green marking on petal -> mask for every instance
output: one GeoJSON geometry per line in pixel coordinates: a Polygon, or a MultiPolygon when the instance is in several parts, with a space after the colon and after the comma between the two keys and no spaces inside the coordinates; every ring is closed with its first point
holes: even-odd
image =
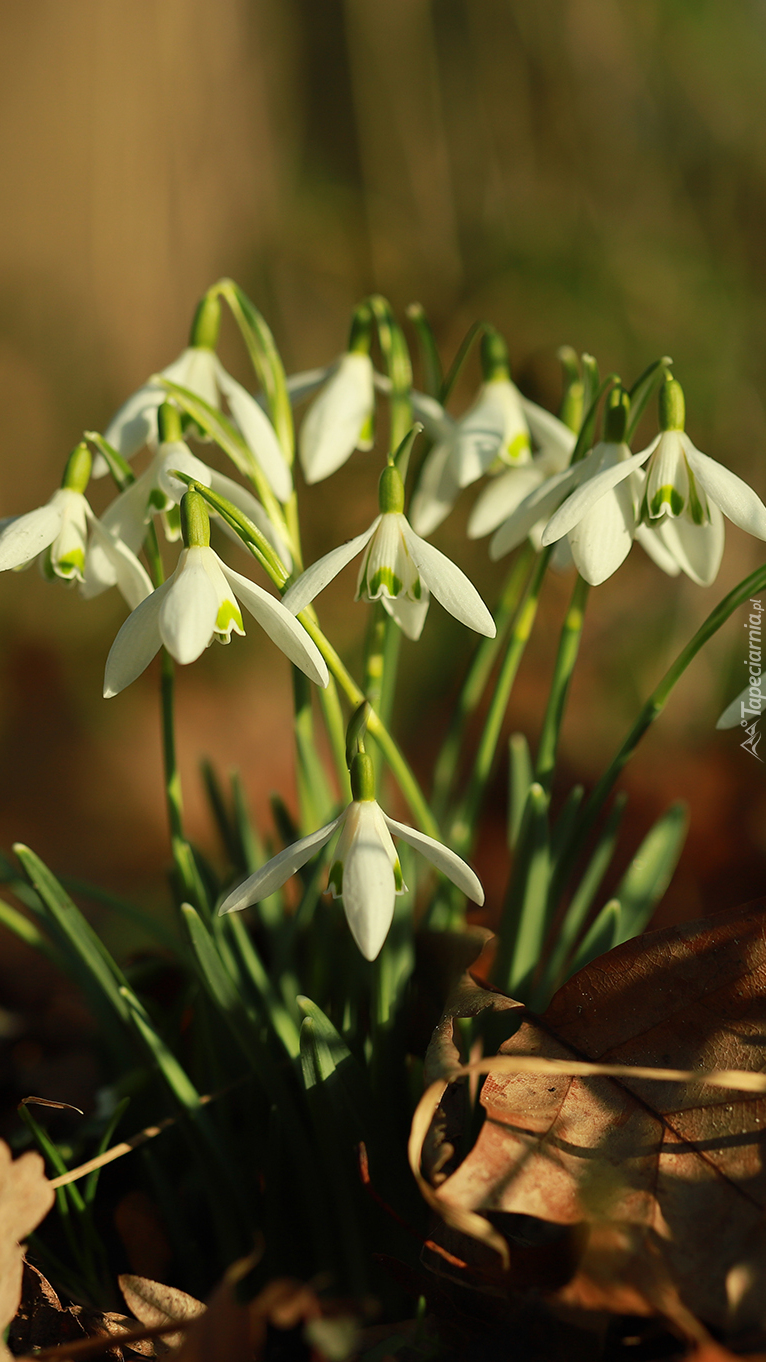
{"type": "Polygon", "coordinates": [[[372,411],[365,419],[359,432],[358,441],[358,445],[372,445],[374,442],[374,414],[372,411]]]}
{"type": "Polygon", "coordinates": [[[215,624],[215,632],[227,635],[227,642],[232,626],[242,631],[243,627],[242,615],[236,603],[227,599],[220,605],[215,624]]]}
{"type": "Polygon", "coordinates": [[[404,887],[403,877],[399,860],[397,858],[393,866],[394,879],[395,883],[395,893],[403,893],[404,887]]]}
{"type": "Polygon", "coordinates": [[[520,460],[531,451],[529,436],[524,432],[520,432],[514,439],[505,446],[504,452],[507,458],[513,462],[520,460]]]}
{"type": "Polygon", "coordinates": [[[341,896],[342,892],[343,869],[341,861],[335,861],[331,867],[328,878],[328,890],[332,890],[335,897],[341,896]]]}
{"type": "Polygon", "coordinates": [[[417,577],[411,585],[409,593],[411,599],[418,601],[422,598],[422,585],[419,577],[417,577]]]}
{"type": "Polygon", "coordinates": [[[162,512],[169,508],[168,507],[173,505],[168,499],[159,487],[153,487],[150,493],[148,501],[148,508],[153,511],[162,512]]]}
{"type": "MultiPolygon", "coordinates": [[[[75,548],[63,556],[54,560],[50,558],[53,573],[57,576],[68,579],[74,577],[82,579],[85,566],[85,556],[82,548],[75,548]]],[[[49,549],[46,561],[51,553],[49,549]]]]}
{"type": "Polygon", "coordinates": [[[682,514],[685,503],[682,495],[674,485],[665,485],[656,491],[651,502],[651,516],[655,518],[661,514],[663,506],[668,506],[672,517],[676,517],[682,514]]]}
{"type": "Polygon", "coordinates": [[[693,474],[689,468],[689,509],[693,523],[699,525],[707,524],[710,520],[710,515],[706,497],[704,493],[700,493],[693,474]]]}
{"type": "Polygon", "coordinates": [[[403,585],[401,580],[390,567],[384,566],[377,569],[366,588],[366,594],[371,598],[377,598],[383,589],[391,597],[398,597],[402,591],[403,585]]]}

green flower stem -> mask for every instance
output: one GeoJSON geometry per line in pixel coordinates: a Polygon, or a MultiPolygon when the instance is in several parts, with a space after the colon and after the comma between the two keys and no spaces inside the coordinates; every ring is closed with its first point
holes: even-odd
{"type": "Polygon", "coordinates": [[[754,571],[737,586],[717,605],[673,663],[646,702],[610,765],[594,789],[574,827],[569,846],[562,854],[556,888],[558,892],[562,888],[580,848],[589,834],[622,770],[634,752],[643,736],[662,711],[675,685],[699,651],[741,605],[766,587],[766,565],[754,571]]]}
{"type": "Polygon", "coordinates": [[[541,588],[552,550],[548,548],[539,554],[525,595],[517,612],[486,719],[466,793],[453,819],[448,839],[449,845],[461,855],[469,851],[473,839],[475,826],[497,747],[507,706],[518,669],[535,620],[541,588]]]}
{"type": "MultiPolygon", "coordinates": [[[[440,838],[439,827],[414,773],[400,749],[376,711],[371,708],[367,722],[367,731],[377,742],[421,830],[431,837],[440,838]]],[[[314,611],[308,608],[296,616],[319,649],[337,683],[354,710],[367,698],[345,667],[337,653],[320,629],[314,611]]]]}
{"type": "Polygon", "coordinates": [[[450,724],[435,765],[432,800],[437,817],[443,818],[457,771],[459,757],[467,722],[479,703],[490,676],[507,630],[517,608],[536,554],[533,545],[527,540],[520,553],[516,558],[503,590],[494,616],[497,632],[494,638],[482,638],[478,645],[454,710],[450,724]]]}
{"type": "Polygon", "coordinates": [[[334,676],[330,676],[329,685],[325,688],[319,687],[319,701],[330,745],[331,752],[339,784],[341,801],[345,804],[350,801],[351,795],[348,769],[346,763],[345,725],[337,688],[334,676]]]}
{"type": "Polygon", "coordinates": [[[549,790],[555,768],[557,748],[570,683],[579,650],[584,620],[584,614],[590,588],[589,584],[578,574],[568,611],[563,626],[537,755],[536,778],[545,790],[549,790]]]}
{"type": "MultiPolygon", "coordinates": [[[[210,912],[206,894],[198,873],[191,848],[184,834],[183,821],[183,796],[176,755],[174,712],[174,661],[164,646],[161,651],[161,717],[165,794],[173,860],[183,899],[193,904],[207,918],[210,912]]],[[[150,574],[156,589],[164,580],[164,569],[155,527],[152,521],[148,528],[145,548],[150,574]]]]}

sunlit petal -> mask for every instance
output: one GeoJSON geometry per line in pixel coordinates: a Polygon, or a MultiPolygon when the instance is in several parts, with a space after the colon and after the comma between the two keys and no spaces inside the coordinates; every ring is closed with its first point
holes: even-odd
{"type": "MultiPolygon", "coordinates": [[[[261,504],[247,488],[215,470],[211,469],[209,473],[209,485],[211,489],[228,500],[254,523],[275,550],[288,573],[292,570],[293,562],[290,552],[261,504]]],[[[221,517],[218,522],[226,534],[242,548],[242,541],[239,536],[221,517]]]]}
{"type": "Polygon", "coordinates": [[[222,571],[238,598],[287,657],[318,685],[326,687],[330,681],[327,666],[318,649],[305,630],[284,603],[248,579],[235,572],[226,565],[221,563],[222,571]]]}
{"type": "MultiPolygon", "coordinates": [[[[568,533],[605,494],[627,478],[649,458],[653,446],[614,465],[597,471],[602,466],[602,454],[598,445],[586,458],[559,476],[559,486],[567,486],[566,479],[571,476],[574,489],[550,520],[542,537],[542,545],[549,545],[568,533]]],[[[544,484],[544,488],[551,488],[558,482],[556,476],[544,484]]]]}
{"type": "Polygon", "coordinates": [[[495,637],[496,626],[488,609],[476,589],[462,571],[449,559],[433,546],[416,534],[405,522],[404,536],[407,547],[424,584],[428,587],[431,593],[447,611],[467,626],[488,637],[495,637]]]}
{"type": "Polygon", "coordinates": [[[478,878],[472,869],[454,852],[444,845],[410,826],[402,824],[383,813],[383,817],[390,831],[420,852],[453,883],[474,902],[481,906],[484,902],[484,891],[478,878]]]}
{"type": "Polygon", "coordinates": [[[723,515],[715,503],[710,502],[710,522],[698,526],[685,516],[667,520],[662,541],[680,567],[693,581],[702,586],[711,585],[718,573],[723,554],[725,534],[723,515]]]}
{"type": "Polygon", "coordinates": [[[329,476],[346,462],[355,449],[368,449],[372,447],[371,422],[374,406],[373,372],[371,359],[368,354],[346,353],[341,358],[334,371],[306,414],[300,431],[299,453],[306,481],[313,484],[329,476]]]}
{"type": "Polygon", "coordinates": [[[104,696],[109,698],[119,693],[141,674],[158,651],[162,642],[159,630],[159,614],[171,584],[170,580],[156,590],[133,610],[118,633],[108,655],[105,669],[104,696]]]}
{"type": "MultiPolygon", "coordinates": [[[[148,442],[155,442],[157,438],[157,411],[167,395],[158,383],[147,383],[131,395],[111,419],[104,433],[104,439],[128,461],[148,442]]],[[[94,456],[92,474],[96,479],[103,476],[110,470],[102,454],[98,453],[94,456]]]]}
{"type": "Polygon", "coordinates": [[[290,498],[293,488],[291,473],[272,423],[261,407],[245,388],[229,375],[217,360],[216,374],[219,387],[227,399],[232,416],[243,437],[260,465],[273,492],[280,501],[285,502],[290,498]]]}
{"type": "Polygon", "coordinates": [[[378,526],[382,517],[378,516],[366,531],[331,551],[308,568],[298,579],[283,597],[283,604],[295,615],[299,614],[369,542],[378,526]]]}
{"type": "Polygon", "coordinates": [[[363,956],[370,961],[378,956],[393,920],[396,889],[394,868],[397,858],[383,815],[375,801],[365,801],[349,806],[341,841],[336,854],[342,865],[342,897],[345,914],[354,939],[363,956]]]}
{"type": "Polygon", "coordinates": [[[80,593],[86,600],[108,586],[115,583],[132,611],[153,592],[153,587],[148,574],[138,559],[122,541],[109,534],[95,517],[90,524],[91,539],[87,554],[85,578],[80,588],[80,593]],[[112,582],[98,582],[87,575],[95,547],[98,547],[109,566],[112,582]]]}
{"type": "Polygon", "coordinates": [[[62,520],[62,506],[52,499],[48,504],[11,520],[0,532],[0,571],[18,567],[29,562],[52,543],[60,531],[62,520]]]}
{"type": "Polygon", "coordinates": [[[693,473],[708,496],[731,521],[747,532],[761,539],[766,539],[766,507],[759,497],[744,481],[715,461],[695,448],[688,436],[683,435],[683,439],[686,456],[693,473]]]}
{"type": "Polygon", "coordinates": [[[493,477],[482,490],[473,506],[467,525],[467,536],[472,539],[480,538],[496,529],[517,509],[525,498],[544,481],[544,474],[534,463],[508,469],[493,477]]]}
{"type": "Polygon", "coordinates": [[[327,843],[345,818],[345,812],[328,824],[286,848],[230,892],[219,907],[219,915],[237,911],[266,898],[280,887],[327,843]]]}
{"type": "Polygon", "coordinates": [[[171,655],[181,664],[189,664],[198,658],[212,640],[219,608],[219,597],[205,567],[203,548],[192,547],[182,551],[177,568],[169,582],[169,589],[162,602],[158,621],[160,636],[171,655]]]}
{"type": "Polygon", "coordinates": [[[421,600],[414,601],[405,596],[394,598],[382,596],[381,600],[384,608],[387,612],[396,622],[407,637],[416,642],[420,638],[428,611],[430,603],[430,594],[427,588],[423,586],[421,600]]]}
{"type": "Polygon", "coordinates": [[[430,535],[450,512],[461,490],[454,472],[452,457],[454,450],[450,438],[435,445],[426,458],[409,511],[409,518],[415,532],[421,535],[430,535]]]}

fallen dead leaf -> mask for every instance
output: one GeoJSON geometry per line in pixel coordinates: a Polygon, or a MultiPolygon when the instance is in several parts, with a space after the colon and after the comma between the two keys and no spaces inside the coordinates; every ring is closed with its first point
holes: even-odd
{"type": "MultiPolygon", "coordinates": [[[[133,1274],[121,1274],[117,1279],[129,1309],[142,1324],[153,1327],[175,1322],[186,1324],[205,1313],[206,1307],[203,1303],[177,1288],[133,1274]]],[[[171,1348],[179,1347],[184,1340],[185,1332],[164,1334],[164,1342],[171,1348]]]]}
{"type": "Polygon", "coordinates": [[[53,1204],[56,1195],[45,1176],[43,1159],[35,1152],[27,1152],[14,1161],[8,1146],[0,1140],[0,1359],[10,1358],[10,1354],[2,1339],[2,1334],[16,1314],[21,1296],[23,1252],[21,1241],[36,1228],[53,1204]]]}
{"type": "MultiPolygon", "coordinates": [[[[591,1308],[634,1309],[643,1297],[645,1310],[664,1312],[688,1338],[694,1338],[694,1317],[726,1331],[766,1327],[766,1171],[763,1158],[766,1135],[766,1094],[721,1089],[701,1074],[699,1081],[549,1071],[534,1073],[489,1073],[480,1097],[487,1116],[473,1150],[457,1168],[452,1152],[460,1133],[450,1129],[449,1099],[443,1103],[423,1162],[434,1169],[441,1160],[444,1179],[428,1197],[460,1232],[512,1243],[511,1259],[525,1256],[513,1243],[523,1216],[568,1227],[582,1238],[568,1281],[554,1283],[558,1300],[591,1308]],[[621,1250],[608,1236],[621,1236],[621,1250]]],[[[500,1056],[569,1065],[580,1062],[693,1071],[744,1070],[755,1075],[766,1069],[766,906],[761,902],[628,942],[589,964],[560,990],[540,1019],[501,994],[476,987],[460,994],[437,1030],[428,1062],[430,1077],[454,1071],[457,1055],[452,1034],[454,1017],[494,1008],[522,1025],[500,1047],[500,1056]]],[[[474,1260],[497,1278],[498,1258],[483,1246],[474,1260]]],[[[694,1340],[705,1347],[704,1330],[694,1340]]]]}

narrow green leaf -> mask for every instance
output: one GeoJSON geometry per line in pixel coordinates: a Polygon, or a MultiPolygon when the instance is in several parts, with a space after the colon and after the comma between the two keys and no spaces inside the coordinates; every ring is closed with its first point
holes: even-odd
{"type": "Polygon", "coordinates": [[[240,914],[234,912],[219,920],[221,927],[229,936],[246,980],[249,984],[259,1013],[269,1024],[280,1040],[290,1058],[295,1058],[299,1052],[299,1031],[298,1026],[270,979],[240,914]]]}
{"type": "Polygon", "coordinates": [[[530,751],[526,737],[520,733],[514,733],[509,740],[509,787],[508,844],[511,851],[516,846],[530,787],[533,782],[533,772],[530,751]]]}
{"type": "Polygon", "coordinates": [[[549,872],[548,796],[539,784],[533,783],[529,788],[500,926],[498,951],[492,980],[503,990],[524,1001],[523,995],[539,962],[546,930],[549,872]]]}
{"type": "Polygon", "coordinates": [[[416,333],[419,345],[423,369],[424,391],[433,398],[440,400],[443,378],[441,360],[433,331],[423,306],[418,303],[411,303],[405,311],[416,333]]]}
{"type": "Polygon", "coordinates": [[[588,930],[567,969],[567,977],[570,977],[593,960],[609,951],[617,943],[615,939],[619,927],[620,909],[619,901],[615,898],[609,901],[600,911],[588,930]]]}
{"type": "Polygon", "coordinates": [[[669,367],[673,362],[670,357],[664,356],[651,364],[640,376],[629,391],[630,405],[625,435],[625,443],[630,443],[645,409],[652,396],[658,389],[664,380],[669,367]]]}
{"type": "MultiPolygon", "coordinates": [[[[564,916],[556,931],[556,939],[548,960],[541,988],[550,992],[558,986],[565,963],[582,930],[594,899],[612,858],[627,798],[625,794],[619,794],[615,801],[564,916]]],[[[553,903],[558,902],[553,884],[553,903]]]]}
{"type": "Polygon", "coordinates": [[[447,401],[475,343],[481,338],[487,328],[487,322],[480,321],[472,324],[460,345],[450,368],[442,384],[439,400],[444,405],[447,401]]]}
{"type": "Polygon", "coordinates": [[[584,788],[581,784],[573,787],[569,793],[553,826],[551,834],[551,862],[554,867],[557,863],[563,847],[568,845],[573,831],[584,793],[584,788]]]}
{"type": "Polygon", "coordinates": [[[646,927],[657,903],[665,892],[675,869],[685,841],[689,820],[687,807],[682,801],[672,805],[658,820],[644,839],[617,888],[615,897],[619,900],[620,910],[614,945],[619,944],[640,934],[646,927]]]}
{"type": "MultiPolygon", "coordinates": [[[[114,1133],[122,1118],[130,1102],[130,1097],[125,1096],[117,1105],[105,1127],[93,1157],[99,1157],[110,1147],[114,1133]]],[[[83,1198],[86,1204],[90,1205],[94,1200],[100,1176],[101,1170],[97,1168],[92,1170],[88,1175],[83,1186],[83,1198]]]]}
{"type": "Polygon", "coordinates": [[[0,922],[5,926],[27,945],[43,954],[61,968],[62,964],[61,956],[55,947],[39,930],[36,925],[11,905],[0,899],[0,922]]]}
{"type": "Polygon", "coordinates": [[[256,374],[265,394],[270,417],[288,464],[293,465],[295,444],[292,411],[283,364],[272,333],[263,316],[246,294],[232,279],[224,278],[218,282],[217,291],[225,299],[240,330],[256,374]]]}
{"type": "Polygon", "coordinates": [[[83,432],[84,439],[95,445],[104,458],[114,481],[120,491],[125,490],[135,479],[135,473],[123,456],[97,432],[91,431],[83,432]]]}

